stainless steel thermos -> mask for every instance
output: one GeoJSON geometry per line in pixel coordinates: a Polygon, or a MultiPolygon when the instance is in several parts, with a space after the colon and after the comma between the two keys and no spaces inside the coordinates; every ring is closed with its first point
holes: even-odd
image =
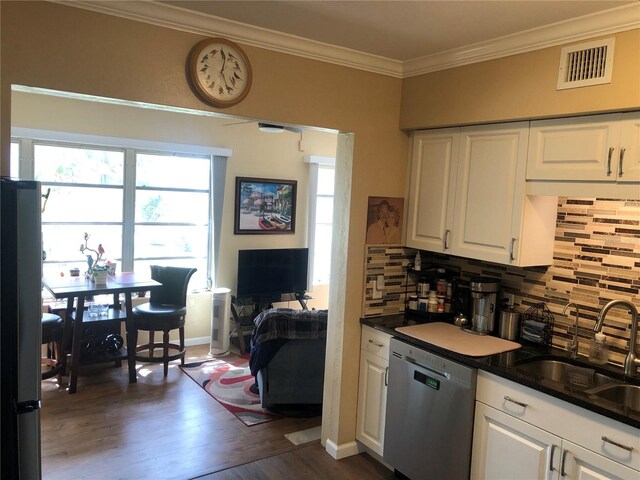
{"type": "Polygon", "coordinates": [[[510,306],[502,310],[500,314],[499,335],[501,338],[509,340],[517,340],[520,332],[520,318],[521,314],[512,304],[510,306]]]}

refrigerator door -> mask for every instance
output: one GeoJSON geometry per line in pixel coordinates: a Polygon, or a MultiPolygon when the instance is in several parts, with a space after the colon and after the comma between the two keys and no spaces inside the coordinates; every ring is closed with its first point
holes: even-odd
{"type": "Polygon", "coordinates": [[[3,178],[0,183],[1,193],[0,213],[2,222],[0,233],[0,284],[2,289],[0,303],[0,357],[2,432],[0,439],[0,467],[3,472],[13,472],[8,478],[31,479],[41,479],[40,440],[40,420],[39,413],[41,390],[40,358],[41,338],[41,279],[42,275],[41,254],[41,208],[40,183],[31,181],[12,181],[3,178]]]}

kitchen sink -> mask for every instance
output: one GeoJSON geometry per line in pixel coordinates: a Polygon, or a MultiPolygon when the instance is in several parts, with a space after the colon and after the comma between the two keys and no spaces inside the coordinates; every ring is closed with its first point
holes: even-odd
{"type": "Polygon", "coordinates": [[[615,384],[611,385],[605,385],[591,389],[585,392],[591,396],[610,401],[621,407],[640,412],[640,386],[623,384],[615,384]]]}
{"type": "Polygon", "coordinates": [[[528,361],[515,367],[522,373],[533,376],[537,379],[544,379],[569,387],[583,389],[589,389],[607,384],[615,381],[615,379],[596,371],[588,366],[579,366],[561,359],[539,359],[528,361]]]}

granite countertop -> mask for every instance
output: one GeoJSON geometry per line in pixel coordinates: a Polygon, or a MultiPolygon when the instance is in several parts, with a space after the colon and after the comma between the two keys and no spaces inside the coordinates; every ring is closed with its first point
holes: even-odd
{"type": "Polygon", "coordinates": [[[519,350],[483,357],[472,357],[456,353],[400,333],[394,328],[413,325],[426,322],[424,318],[413,318],[400,314],[361,318],[361,323],[382,331],[409,343],[463,364],[480,369],[539,391],[636,428],[640,428],[640,411],[618,408],[615,404],[584,394],[580,388],[562,385],[531,374],[518,369],[518,365],[535,359],[554,358],[566,359],[578,366],[594,369],[611,377],[618,381],[640,386],[640,378],[625,377],[621,368],[609,365],[600,366],[588,363],[585,357],[579,357],[576,361],[570,360],[566,351],[559,348],[530,346],[525,345],[519,350]]]}

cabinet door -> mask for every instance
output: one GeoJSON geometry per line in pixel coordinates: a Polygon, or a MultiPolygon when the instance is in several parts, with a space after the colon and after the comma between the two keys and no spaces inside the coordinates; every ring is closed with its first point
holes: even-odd
{"type": "Polygon", "coordinates": [[[457,164],[459,137],[459,128],[419,132],[414,135],[412,153],[410,181],[409,206],[407,225],[407,246],[437,252],[444,252],[447,231],[451,229],[451,223],[457,164]]]}
{"type": "Polygon", "coordinates": [[[383,455],[383,445],[385,425],[387,388],[388,361],[367,351],[362,351],[361,355],[358,397],[357,424],[356,438],[380,455],[383,455]]]}
{"type": "Polygon", "coordinates": [[[626,480],[634,478],[640,478],[640,472],[634,470],[630,468],[589,450],[583,448],[566,440],[563,440],[563,448],[560,468],[561,478],[585,480],[602,480],[606,479],[617,480],[626,480]]]}
{"type": "Polygon", "coordinates": [[[561,439],[556,436],[482,403],[476,402],[471,472],[471,480],[501,480],[508,479],[549,480],[558,478],[558,458],[552,458],[553,454],[560,456],[561,439]]]}
{"type": "Polygon", "coordinates": [[[528,134],[528,122],[519,123],[465,128],[461,129],[460,149],[452,239],[452,254],[506,264],[512,263],[517,256],[518,238],[523,217],[526,158],[528,134]]]}
{"type": "Polygon", "coordinates": [[[620,147],[618,151],[617,180],[619,183],[630,182],[640,182],[640,114],[635,113],[623,115],[621,130],[620,147]]]}
{"type": "Polygon", "coordinates": [[[619,115],[601,115],[603,116],[547,120],[531,122],[529,147],[526,176],[527,180],[606,181],[615,182],[620,134],[619,115]]]}

